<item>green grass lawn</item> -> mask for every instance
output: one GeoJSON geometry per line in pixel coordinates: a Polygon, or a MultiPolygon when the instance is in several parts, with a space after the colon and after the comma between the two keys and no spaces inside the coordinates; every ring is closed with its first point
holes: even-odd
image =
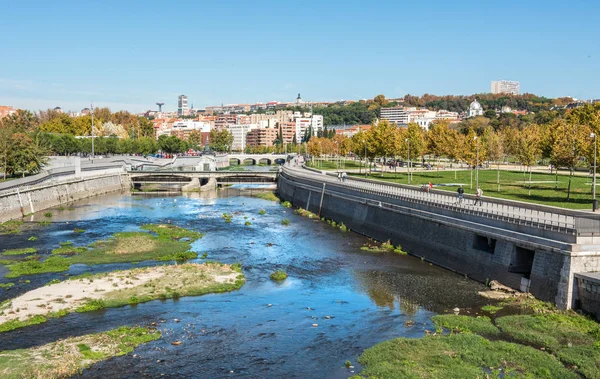
{"type": "Polygon", "coordinates": [[[306,165],[310,167],[327,170],[336,170],[339,164],[340,169],[358,169],[362,166],[364,168],[359,161],[351,160],[339,160],[339,162],[336,160],[315,160],[314,163],[309,160],[306,165]]]}
{"type": "MultiPolygon", "coordinates": [[[[571,209],[582,209],[591,210],[592,196],[592,178],[587,176],[573,176],[571,186],[571,197],[567,202],[568,175],[559,175],[557,184],[555,183],[556,175],[548,173],[532,173],[531,195],[529,193],[528,186],[529,174],[518,171],[500,171],[500,189],[498,193],[497,178],[497,170],[491,169],[487,170],[479,170],[479,182],[485,196],[542,204],[571,209]]],[[[467,170],[457,171],[438,171],[433,170],[413,172],[411,184],[417,186],[433,182],[435,189],[451,191],[455,193],[459,184],[463,184],[466,193],[474,194],[476,190],[475,181],[475,172],[473,171],[473,184],[471,189],[471,171],[467,170]],[[449,186],[440,186],[443,184],[454,184],[449,186]]],[[[407,172],[389,173],[373,173],[368,175],[368,179],[383,180],[407,185],[407,172]]],[[[363,175],[353,173],[348,175],[365,177],[363,175]]]]}

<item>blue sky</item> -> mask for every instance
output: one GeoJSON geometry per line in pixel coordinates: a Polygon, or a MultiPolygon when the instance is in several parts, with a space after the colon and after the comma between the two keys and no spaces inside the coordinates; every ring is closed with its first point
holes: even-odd
{"type": "Polygon", "coordinates": [[[489,92],[491,79],[520,80],[522,91],[552,97],[600,98],[600,1],[507,0],[503,1],[363,1],[313,0],[165,1],[45,1],[1,0],[0,33],[3,37],[0,53],[0,104],[35,110],[56,106],[79,111],[93,100],[95,105],[137,112],[156,108],[155,101],[165,102],[165,109],[174,111],[178,94],[186,94],[195,107],[225,103],[249,103],[274,100],[291,101],[300,92],[305,100],[316,101],[371,98],[380,93],[392,98],[410,94],[467,94],[489,92]]]}

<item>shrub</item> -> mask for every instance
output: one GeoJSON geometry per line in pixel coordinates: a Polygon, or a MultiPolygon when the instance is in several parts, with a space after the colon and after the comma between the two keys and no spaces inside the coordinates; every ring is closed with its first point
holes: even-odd
{"type": "Polygon", "coordinates": [[[286,272],[281,270],[279,270],[274,272],[270,275],[270,279],[276,281],[282,281],[286,279],[287,279],[288,276],[286,272]]]}
{"type": "Polygon", "coordinates": [[[281,203],[281,205],[287,208],[291,208],[292,206],[292,204],[288,201],[283,201],[285,202],[281,203]]]}
{"type": "Polygon", "coordinates": [[[290,224],[290,220],[286,219],[284,219],[281,221],[281,225],[288,226],[290,224]]]}
{"type": "Polygon", "coordinates": [[[44,216],[47,218],[50,218],[54,215],[50,212],[46,212],[45,214],[44,212],[44,216]]]}
{"type": "Polygon", "coordinates": [[[260,209],[259,213],[258,211],[259,215],[265,215],[266,213],[267,212],[263,209],[260,209]]]}

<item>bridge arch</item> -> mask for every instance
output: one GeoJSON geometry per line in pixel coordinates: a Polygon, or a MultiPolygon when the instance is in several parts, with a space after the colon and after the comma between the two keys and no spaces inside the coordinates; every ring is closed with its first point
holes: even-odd
{"type": "Polygon", "coordinates": [[[287,161],[283,158],[278,158],[273,161],[277,164],[283,164],[287,161]]]}
{"type": "Polygon", "coordinates": [[[243,160],[243,164],[246,165],[250,164],[252,165],[256,165],[256,160],[253,158],[248,157],[243,160]]]}
{"type": "Polygon", "coordinates": [[[242,164],[241,160],[237,158],[236,158],[233,157],[229,159],[229,164],[232,165],[238,165],[238,166],[242,164]]]}
{"type": "Polygon", "coordinates": [[[264,157],[263,157],[258,160],[259,165],[260,164],[265,164],[270,165],[272,164],[272,160],[268,158],[264,157]]]}

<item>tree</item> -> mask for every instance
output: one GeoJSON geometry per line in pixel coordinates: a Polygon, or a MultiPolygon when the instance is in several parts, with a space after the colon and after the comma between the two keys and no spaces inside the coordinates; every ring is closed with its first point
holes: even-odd
{"type": "Polygon", "coordinates": [[[0,127],[9,128],[17,132],[24,133],[28,133],[33,131],[37,128],[39,124],[39,120],[36,115],[27,110],[23,110],[19,109],[14,113],[10,115],[3,118],[0,122],[0,127]]]}
{"type": "Polygon", "coordinates": [[[567,201],[570,200],[570,196],[571,182],[574,169],[579,160],[589,148],[590,142],[589,136],[591,131],[590,126],[579,124],[576,119],[566,120],[560,119],[555,122],[556,134],[559,138],[555,138],[552,146],[551,161],[557,167],[569,167],[570,173],[567,194],[567,201]]]}
{"type": "Polygon", "coordinates": [[[500,163],[504,156],[504,149],[503,140],[501,134],[492,130],[492,128],[486,128],[482,139],[487,153],[487,158],[491,161],[495,161],[497,164],[497,191],[500,192],[500,163]]]}
{"type": "Polygon", "coordinates": [[[5,159],[5,171],[9,174],[13,175],[20,172],[24,178],[25,173],[34,174],[40,171],[43,166],[47,161],[46,155],[47,151],[34,142],[30,137],[23,133],[14,133],[10,139],[10,144],[5,159]]]}
{"type": "Polygon", "coordinates": [[[158,146],[160,150],[169,154],[179,153],[185,150],[185,144],[182,140],[175,136],[161,135],[158,140],[158,146]]]}
{"type": "Polygon", "coordinates": [[[531,166],[536,163],[537,159],[541,156],[541,135],[539,126],[533,125],[522,130],[518,133],[517,142],[518,147],[517,156],[521,163],[522,164],[528,167],[529,175],[529,183],[528,187],[529,195],[531,194],[531,166]]]}
{"type": "Polygon", "coordinates": [[[232,134],[228,130],[224,129],[219,131],[213,128],[210,133],[209,138],[210,148],[215,151],[221,152],[225,152],[229,150],[233,143],[234,138],[232,134]]]}
{"type": "Polygon", "coordinates": [[[396,151],[396,141],[395,134],[396,126],[390,123],[386,120],[381,120],[378,124],[373,126],[366,134],[367,149],[372,157],[373,158],[378,157],[387,157],[394,156],[396,151]]]}
{"type": "Polygon", "coordinates": [[[196,130],[193,130],[189,135],[187,139],[188,142],[192,149],[196,150],[200,150],[201,148],[202,140],[202,136],[200,132],[196,130]]]}

